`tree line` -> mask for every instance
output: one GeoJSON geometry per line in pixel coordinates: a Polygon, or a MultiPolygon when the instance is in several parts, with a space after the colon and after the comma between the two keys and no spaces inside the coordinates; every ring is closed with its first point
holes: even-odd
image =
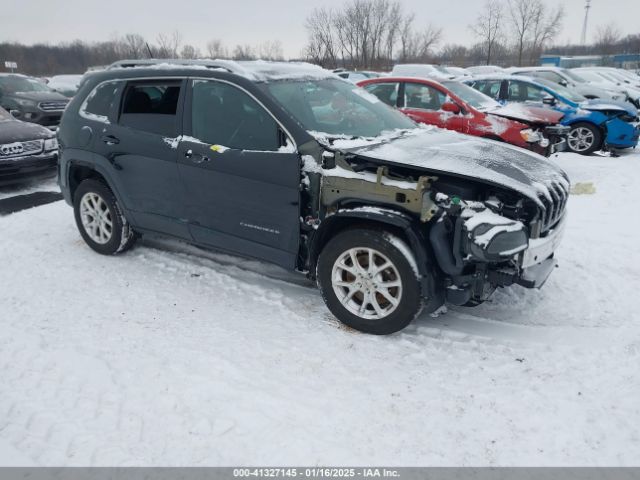
{"type": "Polygon", "coordinates": [[[450,43],[442,44],[442,29],[430,23],[418,25],[415,13],[404,11],[400,2],[393,0],[349,0],[342,8],[336,9],[321,7],[312,11],[306,20],[308,39],[304,54],[308,60],[328,68],[370,69],[377,70],[389,69],[394,63],[431,63],[462,66],[489,64],[504,66],[537,65],[542,54],[551,52],[563,55],[610,55],[614,53],[640,53],[640,35],[623,36],[616,24],[602,25],[596,29],[593,42],[588,45],[567,45],[559,46],[554,43],[561,31],[565,13],[564,6],[558,2],[548,3],[544,0],[486,0],[481,4],[475,21],[468,27],[475,40],[473,44],[450,43]]]}
{"type": "Polygon", "coordinates": [[[204,50],[183,41],[183,37],[178,30],[168,33],[160,33],[152,42],[137,34],[129,34],[118,36],[103,42],[87,42],[79,40],[55,45],[41,44],[29,45],[5,42],[0,44],[0,71],[6,71],[3,61],[15,61],[18,65],[18,70],[22,73],[38,76],[57,74],[66,74],[83,73],[90,67],[109,65],[115,61],[125,59],[164,58],[182,58],[186,59],[209,58],[220,58],[240,60],[248,60],[260,58],[268,60],[284,60],[282,43],[277,40],[263,42],[257,45],[244,44],[229,48],[219,39],[213,39],[207,43],[204,50]]]}
{"type": "MultiPolygon", "coordinates": [[[[443,28],[431,23],[420,24],[414,12],[406,11],[399,0],[349,0],[340,8],[319,7],[312,10],[305,21],[307,40],[300,53],[300,58],[328,68],[388,70],[396,63],[431,63],[462,66],[493,64],[504,66],[536,65],[542,53],[565,55],[610,55],[616,53],[640,53],[640,34],[624,36],[615,24],[600,25],[592,36],[593,41],[587,45],[558,45],[554,43],[561,31],[565,12],[562,4],[540,0],[486,0],[480,4],[476,19],[468,27],[475,40],[471,45],[443,42],[443,28]]],[[[229,47],[220,39],[212,39],[202,48],[184,42],[180,31],[159,33],[152,41],[134,33],[115,37],[107,41],[90,43],[79,40],[56,45],[38,44],[29,46],[17,43],[0,43],[0,71],[4,71],[4,61],[17,61],[20,72],[36,75],[82,73],[90,67],[106,65],[121,59],[160,58],[220,58],[242,60],[258,59],[284,60],[283,45],[279,40],[266,41],[257,45],[241,44],[229,47]]]]}

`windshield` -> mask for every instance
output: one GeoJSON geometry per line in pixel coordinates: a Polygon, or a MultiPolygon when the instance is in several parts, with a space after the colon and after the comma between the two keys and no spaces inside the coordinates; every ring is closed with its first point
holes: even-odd
{"type": "Polygon", "coordinates": [[[28,92],[41,91],[48,92],[52,91],[48,87],[37,80],[32,78],[15,75],[10,75],[6,76],[0,76],[0,89],[7,93],[28,92]]]}
{"type": "Polygon", "coordinates": [[[5,110],[1,107],[0,108],[0,122],[8,121],[9,120],[13,120],[13,118],[10,113],[5,110]]]}
{"type": "Polygon", "coordinates": [[[457,82],[442,82],[443,85],[471,106],[479,110],[484,110],[492,108],[499,107],[500,105],[497,101],[467,85],[457,82]]]}
{"type": "Polygon", "coordinates": [[[563,74],[569,78],[573,81],[577,83],[586,83],[586,79],[576,73],[571,71],[567,69],[562,69],[563,74]]]}
{"type": "Polygon", "coordinates": [[[623,83],[626,82],[626,79],[621,75],[614,71],[607,71],[605,72],[609,77],[614,79],[614,81],[623,82],[623,83]]]}
{"type": "Polygon", "coordinates": [[[604,79],[597,74],[591,71],[580,71],[580,75],[587,80],[593,82],[602,82],[603,80],[604,79]]]}
{"type": "Polygon", "coordinates": [[[325,133],[331,135],[353,137],[376,137],[387,131],[416,128],[416,124],[403,114],[381,102],[378,98],[362,89],[344,81],[333,79],[318,79],[320,80],[302,81],[289,80],[267,83],[264,88],[280,103],[283,108],[303,126],[306,130],[325,133]]]}
{"type": "Polygon", "coordinates": [[[585,97],[556,83],[540,78],[536,78],[536,81],[541,84],[565,98],[573,102],[579,103],[585,101],[586,99],[585,97]]]}

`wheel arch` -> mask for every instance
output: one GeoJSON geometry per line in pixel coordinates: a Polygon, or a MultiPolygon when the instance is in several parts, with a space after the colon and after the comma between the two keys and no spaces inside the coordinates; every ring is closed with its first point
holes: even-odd
{"type": "Polygon", "coordinates": [[[68,165],[67,176],[68,188],[72,202],[77,188],[81,182],[87,179],[94,179],[103,182],[111,190],[120,203],[121,198],[116,189],[115,184],[105,170],[98,165],[88,162],[79,160],[77,161],[71,160],[68,165]]]}
{"type": "Polygon", "coordinates": [[[436,302],[443,298],[439,288],[439,281],[437,267],[428,239],[427,228],[423,225],[418,225],[413,217],[399,211],[383,209],[371,209],[364,207],[344,209],[325,218],[310,240],[309,257],[309,276],[314,279],[318,260],[323,248],[332,237],[344,230],[357,227],[367,227],[380,229],[396,235],[408,245],[414,255],[420,276],[422,295],[436,302]]]}

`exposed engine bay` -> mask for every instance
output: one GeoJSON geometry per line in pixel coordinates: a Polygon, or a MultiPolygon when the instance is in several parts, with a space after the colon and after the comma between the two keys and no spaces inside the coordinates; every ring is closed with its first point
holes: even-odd
{"type": "Polygon", "coordinates": [[[311,215],[315,227],[336,213],[351,209],[379,207],[387,212],[395,211],[418,219],[428,244],[427,248],[442,274],[442,286],[448,302],[459,305],[473,305],[485,301],[497,287],[509,286],[515,283],[530,288],[541,287],[556,263],[552,251],[542,259],[537,257],[533,265],[524,265],[525,255],[532,240],[547,244],[544,238],[555,231],[563,216],[559,205],[556,209],[557,222],[549,224],[545,205],[538,199],[531,199],[520,193],[493,185],[450,175],[435,175],[423,174],[415,169],[373,164],[355,156],[339,152],[323,152],[321,168],[311,157],[306,159],[303,171],[308,177],[304,182],[312,204],[317,205],[318,217],[311,215]]]}

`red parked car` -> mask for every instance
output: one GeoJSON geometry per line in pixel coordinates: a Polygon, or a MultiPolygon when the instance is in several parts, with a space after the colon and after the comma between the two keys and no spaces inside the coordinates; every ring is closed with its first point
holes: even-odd
{"type": "Polygon", "coordinates": [[[550,109],[513,104],[504,106],[489,97],[466,85],[455,81],[444,81],[440,82],[419,78],[384,77],[366,80],[356,83],[385,103],[397,108],[417,122],[428,124],[472,135],[500,141],[519,146],[546,156],[566,148],[566,139],[569,128],[558,124],[564,114],[550,109]]]}

